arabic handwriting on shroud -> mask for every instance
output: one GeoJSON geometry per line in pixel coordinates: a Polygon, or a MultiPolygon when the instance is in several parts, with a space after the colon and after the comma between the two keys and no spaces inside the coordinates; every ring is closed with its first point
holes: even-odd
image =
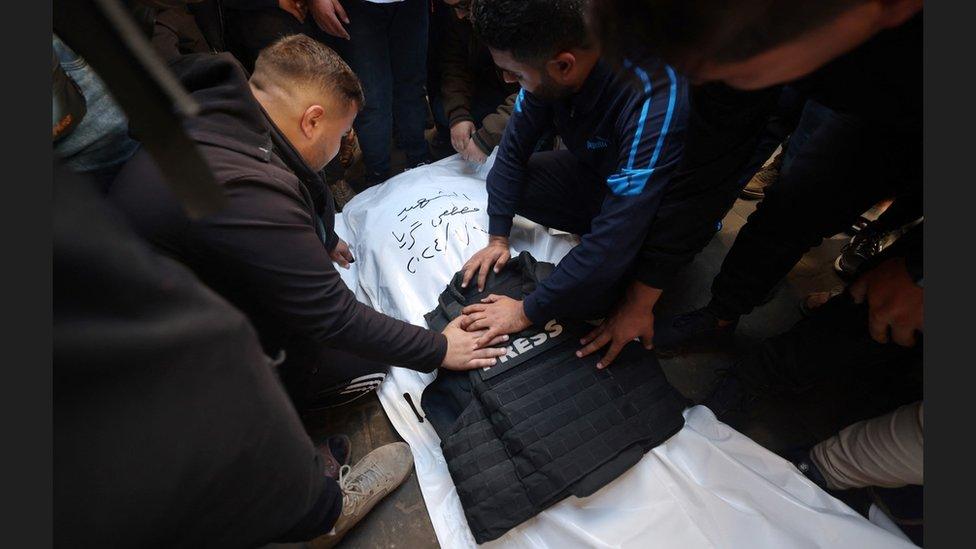
{"type": "Polygon", "coordinates": [[[451,238],[455,238],[466,247],[471,243],[470,231],[475,230],[487,233],[485,229],[466,218],[471,214],[483,211],[478,207],[463,204],[459,206],[452,199],[449,207],[443,206],[428,218],[421,214],[434,202],[443,198],[471,201],[470,197],[463,193],[438,190],[436,195],[418,198],[404,207],[397,213],[398,221],[404,225],[411,223],[399,230],[390,231],[397,244],[397,248],[411,253],[406,262],[407,273],[416,274],[418,266],[422,261],[435,258],[438,254],[446,252],[451,238]],[[452,218],[463,222],[463,232],[458,227],[460,223],[455,223],[455,231],[451,232],[452,218]],[[426,226],[428,220],[430,225],[434,230],[429,235],[424,231],[418,231],[421,227],[426,226]]]}

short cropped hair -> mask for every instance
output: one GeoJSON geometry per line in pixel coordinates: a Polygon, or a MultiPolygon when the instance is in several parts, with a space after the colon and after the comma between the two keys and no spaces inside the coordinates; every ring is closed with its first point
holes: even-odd
{"type": "Polygon", "coordinates": [[[345,62],[331,49],[318,41],[303,34],[297,34],[281,38],[260,52],[255,63],[255,74],[266,74],[277,79],[284,79],[328,93],[346,106],[355,105],[357,109],[361,109],[365,101],[361,84],[357,76],[345,62]]]}
{"type": "Polygon", "coordinates": [[[605,55],[618,62],[627,59],[637,62],[659,59],[685,69],[694,68],[705,62],[727,63],[745,60],[780,45],[806,32],[828,23],[847,10],[868,0],[591,0],[591,8],[595,34],[600,40],[605,55]]]}
{"type": "Polygon", "coordinates": [[[560,52],[575,48],[588,48],[590,41],[584,19],[585,0],[474,0],[471,9],[471,16],[475,32],[481,41],[490,48],[508,52],[516,59],[523,62],[538,62],[546,60],[560,52]]]}

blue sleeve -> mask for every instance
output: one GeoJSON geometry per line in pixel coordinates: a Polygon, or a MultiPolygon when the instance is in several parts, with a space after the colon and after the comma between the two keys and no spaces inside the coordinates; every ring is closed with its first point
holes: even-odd
{"type": "Polygon", "coordinates": [[[576,296],[596,288],[607,288],[617,283],[626,273],[634,261],[649,227],[656,215],[659,203],[683,152],[683,136],[687,118],[687,85],[670,67],[663,67],[652,75],[635,68],[644,88],[644,95],[636,95],[617,125],[618,160],[617,170],[606,179],[609,189],[600,211],[592,222],[591,230],[561,262],[549,278],[545,279],[524,301],[526,316],[535,323],[572,313],[576,296]]]}
{"type": "Polygon", "coordinates": [[[512,115],[505,129],[494,164],[487,177],[489,233],[495,236],[509,236],[518,201],[522,193],[527,163],[544,131],[552,125],[552,109],[548,103],[520,89],[516,98],[512,115]]]}

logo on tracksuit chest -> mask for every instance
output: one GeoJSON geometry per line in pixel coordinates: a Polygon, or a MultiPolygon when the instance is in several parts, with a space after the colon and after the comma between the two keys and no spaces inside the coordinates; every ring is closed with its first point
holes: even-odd
{"type": "Polygon", "coordinates": [[[586,142],[586,147],[590,150],[596,150],[605,148],[609,146],[610,142],[607,138],[597,136],[590,139],[586,142]]]}

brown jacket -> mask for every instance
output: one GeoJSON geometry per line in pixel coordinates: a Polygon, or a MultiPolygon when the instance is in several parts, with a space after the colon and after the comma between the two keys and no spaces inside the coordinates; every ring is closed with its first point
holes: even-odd
{"type": "Polygon", "coordinates": [[[480,122],[481,127],[472,137],[486,155],[499,143],[513,109],[515,97],[519,89],[518,84],[507,84],[501,79],[488,50],[474,35],[470,22],[451,17],[447,24],[440,52],[441,92],[444,109],[450,126],[462,121],[480,122]],[[497,110],[480,121],[474,120],[471,111],[471,100],[478,88],[491,87],[508,97],[497,110]]]}

